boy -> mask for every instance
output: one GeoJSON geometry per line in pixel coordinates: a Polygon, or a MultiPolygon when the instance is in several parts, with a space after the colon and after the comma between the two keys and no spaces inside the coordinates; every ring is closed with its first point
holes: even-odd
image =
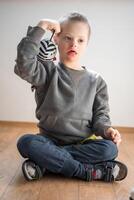
{"type": "Polygon", "coordinates": [[[125,178],[127,174],[127,167],[121,162],[115,161],[118,151],[117,147],[121,141],[121,136],[119,132],[111,127],[109,112],[107,88],[106,84],[99,74],[88,70],[84,67],[80,65],[80,59],[87,45],[91,33],[90,26],[86,17],[78,13],[70,13],[58,22],[46,19],[40,21],[37,26],[29,29],[26,37],[24,37],[18,46],[18,52],[15,69],[15,73],[25,80],[35,86],[35,97],[37,105],[36,111],[36,115],[39,121],[38,127],[40,131],[38,135],[28,134],[21,137],[18,141],[17,146],[20,153],[26,159],[21,167],[24,175],[27,180],[38,180],[48,171],[62,174],[68,177],[76,177],[87,181],[96,180],[103,180],[108,182],[115,181],[119,181],[125,178]],[[40,41],[46,30],[55,31],[54,40],[58,47],[60,64],[55,65],[53,61],[47,61],[42,62],[36,59],[39,52],[40,41]],[[100,139],[91,139],[93,134],[103,137],[100,139]]]}

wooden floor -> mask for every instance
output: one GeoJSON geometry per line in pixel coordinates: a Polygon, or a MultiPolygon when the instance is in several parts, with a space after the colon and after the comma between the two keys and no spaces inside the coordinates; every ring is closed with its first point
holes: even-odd
{"type": "Polygon", "coordinates": [[[129,200],[129,193],[132,187],[134,187],[134,133],[123,133],[123,141],[120,147],[119,159],[127,164],[129,171],[127,178],[121,182],[115,183],[105,183],[97,181],[93,182],[87,182],[80,180],[66,178],[58,175],[51,174],[44,177],[41,181],[33,182],[27,182],[24,178],[21,171],[21,166],[23,159],[19,155],[16,148],[16,144],[17,138],[26,133],[35,133],[38,131],[35,125],[31,124],[12,124],[0,123],[0,200],[129,200]]]}

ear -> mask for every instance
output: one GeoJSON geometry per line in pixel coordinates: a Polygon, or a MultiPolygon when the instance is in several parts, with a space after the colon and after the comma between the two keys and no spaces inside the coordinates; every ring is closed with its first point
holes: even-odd
{"type": "Polygon", "coordinates": [[[57,34],[56,33],[53,37],[54,42],[57,46],[59,43],[59,35],[57,34]]]}

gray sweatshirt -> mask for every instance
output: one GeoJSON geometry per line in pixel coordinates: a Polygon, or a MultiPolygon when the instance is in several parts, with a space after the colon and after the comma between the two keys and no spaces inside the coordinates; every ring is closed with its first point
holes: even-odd
{"type": "Polygon", "coordinates": [[[55,65],[54,61],[49,61],[41,62],[37,60],[37,56],[39,52],[40,41],[46,31],[38,27],[34,27],[29,29],[28,28],[27,36],[22,39],[18,46],[17,51],[17,56],[15,68],[15,73],[35,87],[35,98],[37,105],[36,112],[36,116],[39,121],[38,126],[41,134],[45,134],[53,139],[57,139],[59,143],[64,145],[69,144],[77,143],[85,139],[93,134],[100,136],[105,137],[105,132],[107,128],[111,126],[109,115],[108,95],[107,90],[107,86],[105,82],[99,74],[95,72],[87,70],[84,66],[82,71],[70,69],[62,63],[55,65]]]}

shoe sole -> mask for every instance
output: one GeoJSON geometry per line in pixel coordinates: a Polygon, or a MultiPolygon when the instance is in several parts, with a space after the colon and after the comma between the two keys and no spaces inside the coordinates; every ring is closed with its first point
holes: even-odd
{"type": "Polygon", "coordinates": [[[24,163],[22,165],[22,171],[24,176],[27,181],[40,180],[42,177],[43,176],[41,171],[40,167],[33,162],[29,160],[28,160],[24,161],[24,163]],[[29,176],[31,175],[29,174],[27,169],[28,165],[33,166],[31,167],[35,168],[36,172],[36,177],[29,176]]]}
{"type": "MultiPolygon", "coordinates": [[[[99,168],[103,169],[103,170],[102,174],[103,172],[102,178],[98,179],[95,180],[102,180],[106,182],[109,182],[120,181],[126,178],[128,171],[128,170],[125,164],[122,163],[118,161],[114,160],[112,161],[105,161],[101,163],[99,163],[96,165],[96,169],[99,168]],[[117,177],[114,177],[114,174],[115,172],[116,174],[116,170],[114,173],[114,168],[116,167],[117,165],[119,169],[119,171],[117,171],[117,175],[115,175],[117,177]]],[[[93,176],[88,176],[91,177],[93,176]]]]}
{"type": "Polygon", "coordinates": [[[127,174],[128,174],[128,170],[126,165],[121,162],[117,161],[113,161],[111,162],[118,166],[120,170],[119,171],[118,175],[117,176],[114,180],[116,181],[120,181],[126,178],[127,174]]]}

